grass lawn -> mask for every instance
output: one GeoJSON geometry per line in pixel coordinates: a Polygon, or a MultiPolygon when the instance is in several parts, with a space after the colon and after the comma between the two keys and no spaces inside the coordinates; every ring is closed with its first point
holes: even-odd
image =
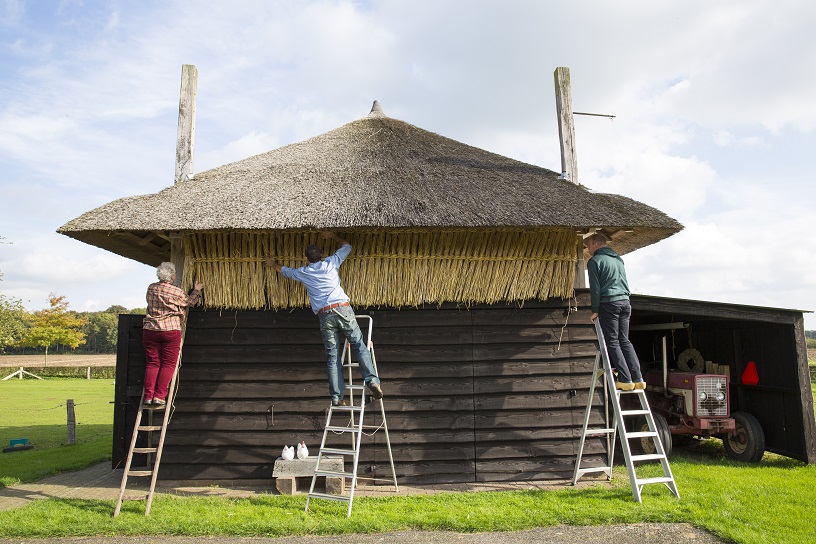
{"type": "MultiPolygon", "coordinates": [[[[816,467],[770,454],[757,466],[727,460],[718,441],[710,440],[684,450],[671,464],[682,497],[676,500],[664,486],[646,486],[641,505],[633,501],[624,469],[617,471],[613,487],[599,486],[578,490],[493,492],[403,496],[383,498],[356,497],[352,519],[345,518],[345,504],[315,500],[310,513],[303,512],[306,497],[266,495],[240,499],[158,496],[154,501],[150,516],[145,518],[143,502],[125,503],[121,516],[113,518],[114,501],[68,500],[43,500],[15,510],[0,512],[0,537],[33,537],[103,535],[184,535],[207,536],[227,535],[250,536],[313,535],[415,530],[439,530],[463,532],[509,531],[562,524],[581,525],[623,524],[645,522],[687,522],[708,529],[723,538],[741,543],[816,542],[816,531],[812,523],[816,467]]],[[[659,465],[639,468],[640,476],[659,475],[659,465]]]]}
{"type": "MultiPolygon", "coordinates": [[[[463,532],[511,531],[543,526],[623,524],[647,522],[687,522],[706,529],[728,540],[740,543],[816,542],[816,528],[812,522],[816,496],[816,467],[768,453],[760,464],[742,464],[726,458],[720,440],[708,440],[677,450],[671,464],[682,498],[676,499],[665,487],[652,485],[644,488],[642,505],[633,501],[625,470],[618,467],[612,486],[601,485],[578,490],[485,492],[375,498],[356,497],[352,519],[345,518],[345,503],[314,501],[310,512],[304,513],[305,496],[260,495],[243,499],[159,496],[154,500],[150,517],[144,517],[144,502],[126,502],[119,518],[113,518],[114,501],[55,499],[34,501],[29,506],[0,512],[0,538],[27,538],[120,535],[267,536],[366,533],[406,530],[439,530],[463,532]]],[[[12,398],[11,407],[29,400],[28,407],[3,412],[0,430],[5,441],[10,428],[36,436],[43,455],[53,451],[62,458],[74,458],[77,446],[64,446],[65,426],[64,398],[73,398],[77,402],[78,440],[86,443],[97,461],[109,457],[113,384],[104,380],[52,380],[48,382],[0,382],[2,399],[12,398]],[[107,434],[93,439],[85,428],[107,434]],[[19,424],[10,427],[6,418],[12,415],[19,424]],[[58,438],[48,440],[45,426],[58,438]],[[22,421],[35,421],[27,428],[22,421]],[[39,420],[51,418],[48,425],[39,420]]],[[[34,479],[5,458],[23,459],[36,451],[0,455],[0,475],[13,468],[14,479],[34,479]]],[[[637,469],[640,477],[660,475],[658,464],[637,469]]],[[[78,466],[92,461],[76,460],[78,466]]]]}
{"type": "Polygon", "coordinates": [[[0,454],[0,487],[36,480],[56,472],[78,469],[111,457],[114,386],[112,380],[54,379],[35,380],[31,379],[21,380],[12,379],[7,381],[0,381],[0,398],[4,401],[0,414],[0,444],[6,447],[11,439],[28,438],[34,448],[27,451],[0,454]],[[67,445],[67,398],[75,401],[76,441],[75,445],[67,445]]]}

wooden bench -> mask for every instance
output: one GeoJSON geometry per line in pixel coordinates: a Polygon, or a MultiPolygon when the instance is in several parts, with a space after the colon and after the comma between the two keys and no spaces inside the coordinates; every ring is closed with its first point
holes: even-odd
{"type": "MultiPolygon", "coordinates": [[[[276,489],[281,494],[293,495],[297,490],[298,479],[312,478],[317,462],[317,457],[309,457],[305,459],[299,459],[285,460],[280,456],[274,463],[272,476],[275,480],[276,489]]],[[[339,477],[325,477],[325,493],[341,495],[345,492],[345,478],[339,477]]],[[[343,457],[322,457],[321,462],[321,470],[344,472],[343,457]]],[[[311,485],[310,480],[305,486],[311,485]]]]}

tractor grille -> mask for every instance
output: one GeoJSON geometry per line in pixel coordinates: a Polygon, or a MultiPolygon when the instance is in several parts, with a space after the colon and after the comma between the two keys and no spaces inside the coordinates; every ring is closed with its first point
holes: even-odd
{"type": "Polygon", "coordinates": [[[727,380],[726,376],[698,376],[696,380],[696,411],[698,417],[729,417],[729,412],[728,407],[727,380]],[[717,393],[724,393],[724,400],[717,400],[717,393]],[[701,393],[705,393],[705,400],[701,400],[701,393]]]}

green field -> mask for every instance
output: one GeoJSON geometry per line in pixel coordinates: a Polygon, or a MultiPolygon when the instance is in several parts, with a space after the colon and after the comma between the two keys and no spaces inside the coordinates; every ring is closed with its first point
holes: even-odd
{"type": "MultiPolygon", "coordinates": [[[[183,497],[161,494],[154,501],[150,517],[144,517],[144,502],[126,503],[119,518],[112,518],[114,501],[67,499],[37,500],[22,508],[0,512],[0,537],[29,538],[116,535],[268,536],[370,533],[406,530],[437,530],[463,532],[511,531],[543,526],[687,522],[708,530],[727,540],[742,543],[816,542],[816,531],[811,521],[816,501],[816,467],[768,453],[759,464],[743,464],[728,459],[719,440],[712,439],[677,449],[671,465],[682,498],[676,499],[662,486],[645,487],[642,505],[633,501],[624,468],[617,467],[612,485],[550,491],[519,491],[355,498],[353,518],[345,519],[345,504],[316,501],[309,513],[304,512],[305,497],[259,494],[250,498],[183,497]]],[[[6,485],[33,480],[53,471],[78,468],[110,457],[113,384],[108,380],[55,380],[0,382],[0,394],[4,400],[0,432],[3,441],[25,435],[37,446],[31,451],[0,455],[0,474],[6,485]],[[65,402],[70,397],[76,401],[78,445],[66,446],[65,402]]],[[[659,475],[659,465],[638,468],[640,477],[659,475]]]]}
{"type": "Polygon", "coordinates": [[[113,380],[107,379],[92,380],[74,379],[13,380],[0,381],[0,397],[3,405],[0,411],[0,444],[6,447],[11,439],[27,438],[34,448],[28,451],[0,454],[0,487],[36,480],[53,473],[81,468],[109,458],[111,453],[114,389],[113,380]],[[66,402],[69,398],[75,402],[76,440],[75,445],[68,445],[67,409],[66,402]]]}

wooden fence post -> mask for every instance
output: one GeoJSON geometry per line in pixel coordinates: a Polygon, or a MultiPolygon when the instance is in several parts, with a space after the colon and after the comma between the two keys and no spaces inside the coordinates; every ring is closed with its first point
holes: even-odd
{"type": "Polygon", "coordinates": [[[67,443],[70,445],[74,444],[76,439],[76,424],[74,407],[75,407],[73,399],[68,399],[66,405],[67,403],[67,419],[68,435],[68,439],[67,443]]]}

